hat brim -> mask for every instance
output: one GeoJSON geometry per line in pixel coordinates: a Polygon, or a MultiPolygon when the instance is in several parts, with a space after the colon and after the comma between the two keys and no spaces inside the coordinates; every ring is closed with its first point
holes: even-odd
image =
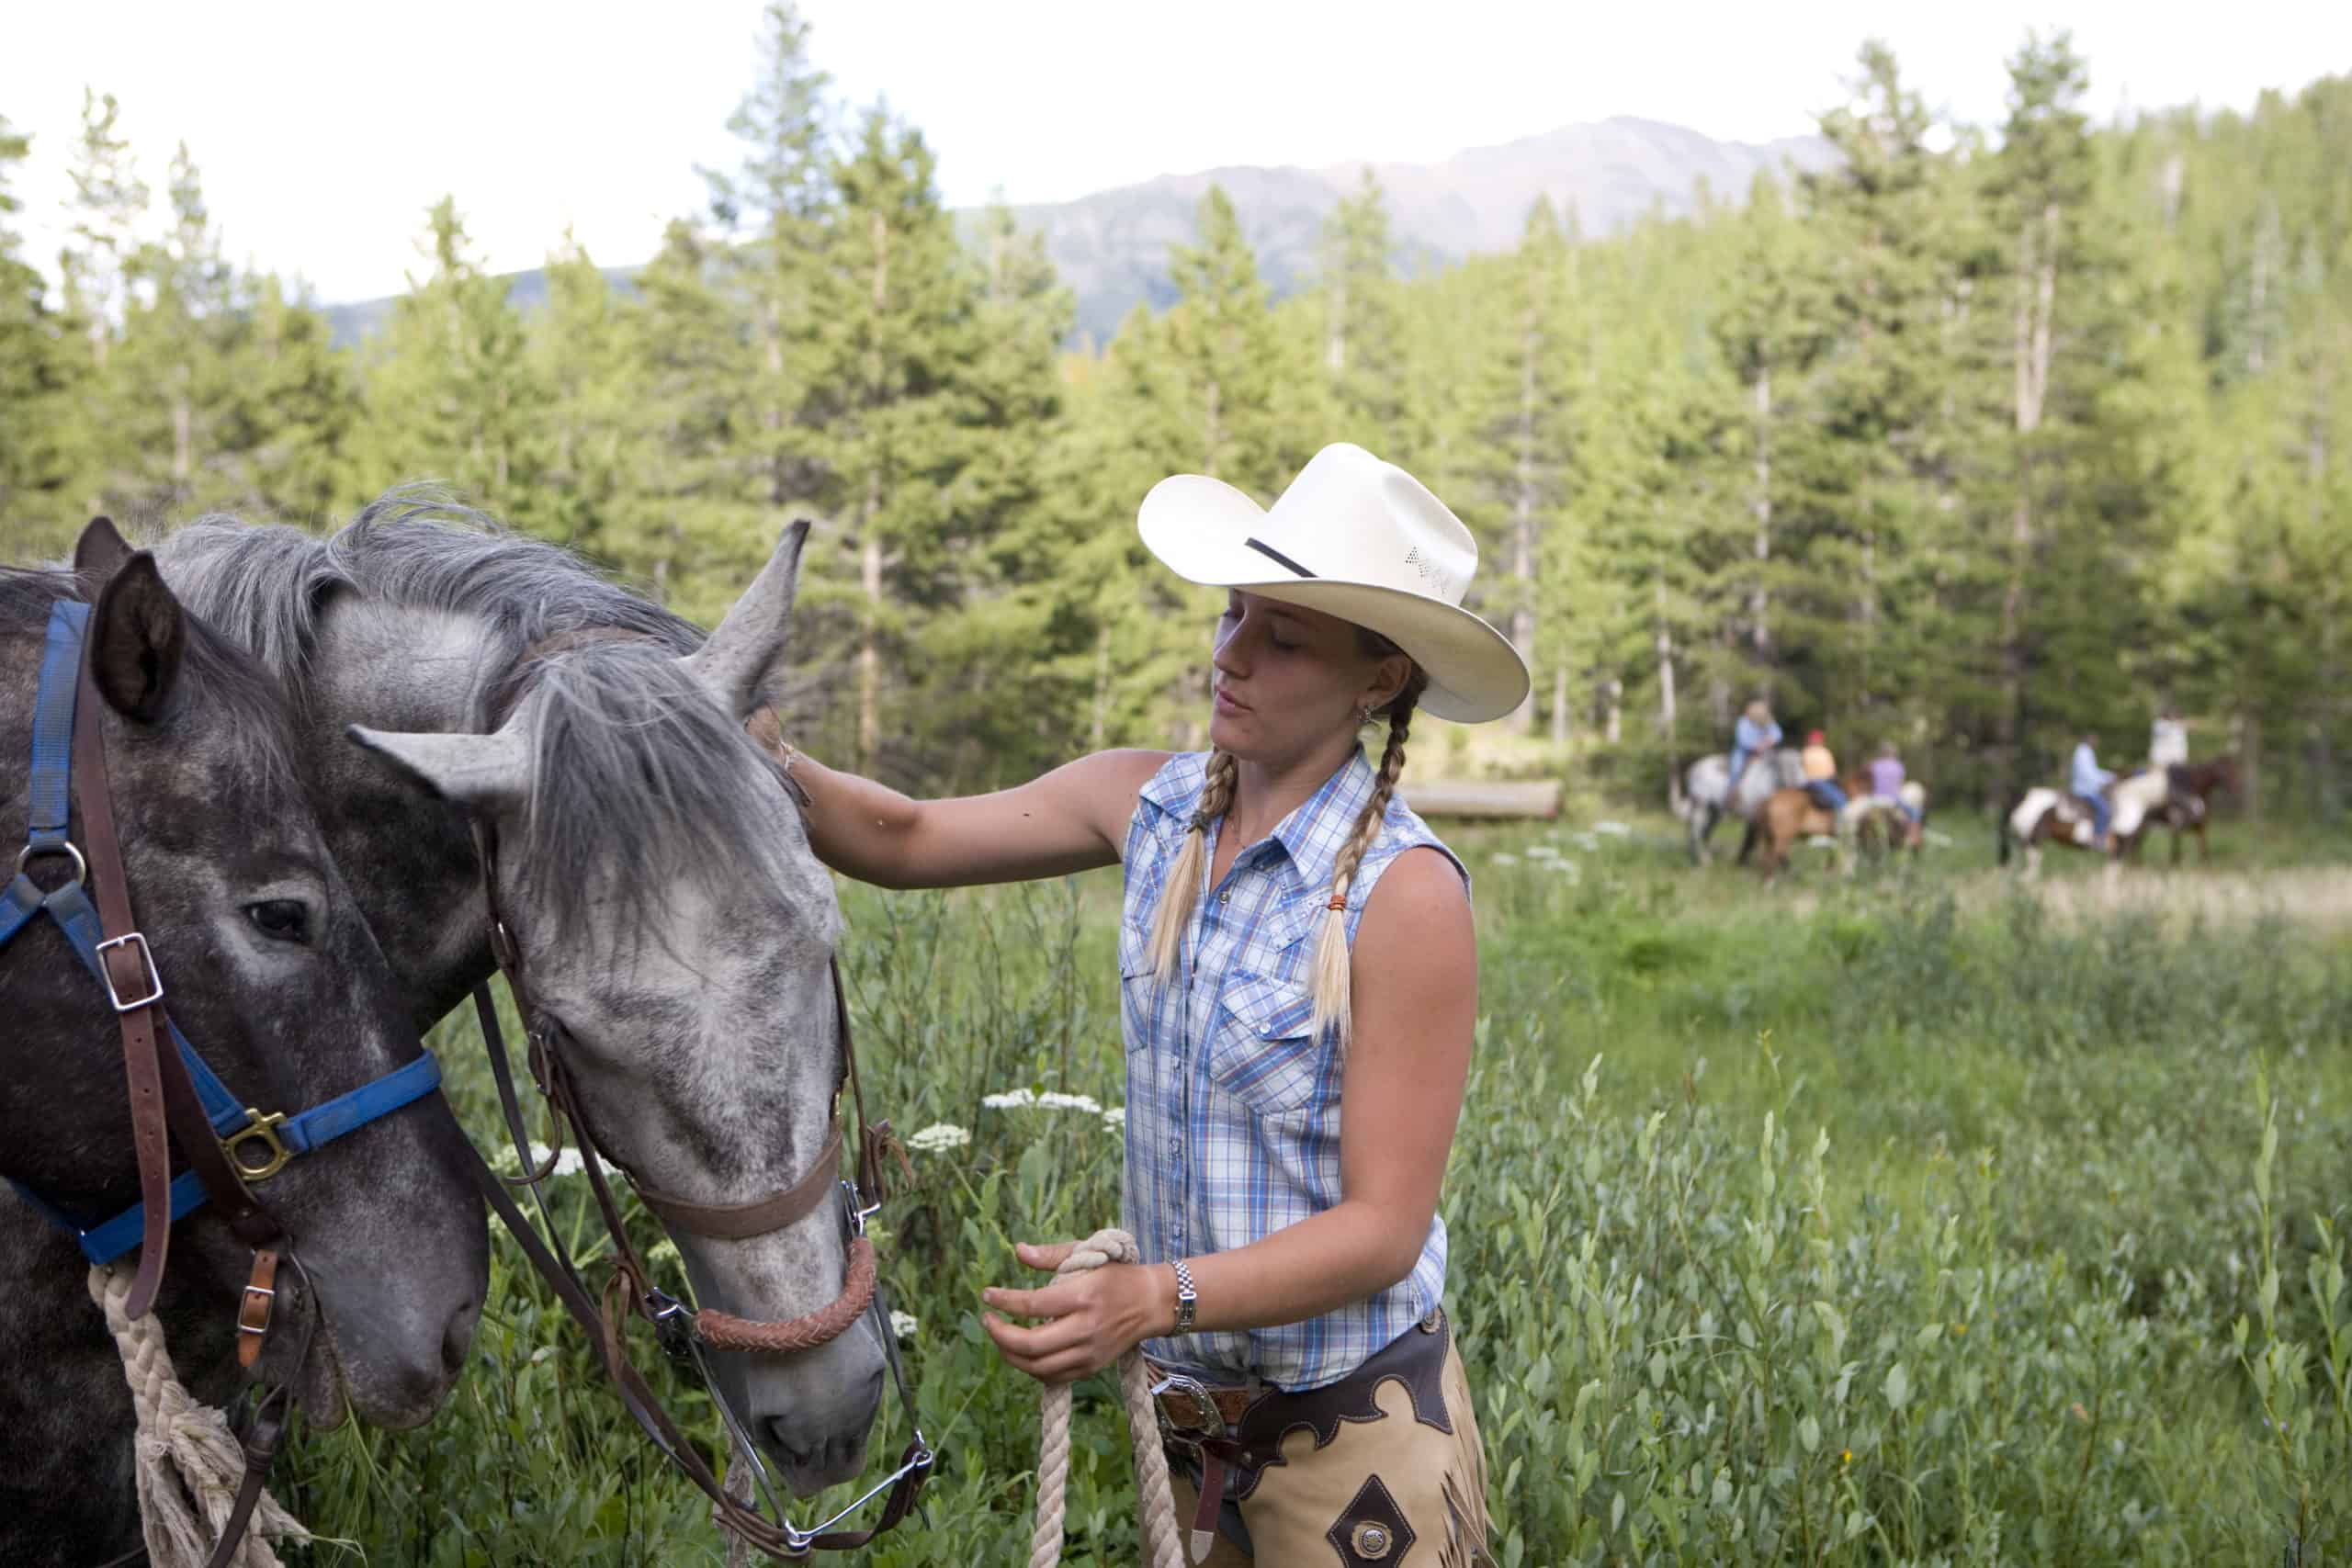
{"type": "Polygon", "coordinates": [[[1241,590],[1327,614],[1384,635],[1414,660],[1430,680],[1419,710],[1456,722],[1485,722],[1509,715],[1525,701],[1532,685],[1527,665],[1508,637],[1475,614],[1423,594],[1335,576],[1293,577],[1246,542],[1262,524],[1267,513],[1242,491],[1205,476],[1182,475],[1163,479],[1148,493],[1138,513],[1138,529],[1146,547],[1179,577],[1201,585],[1241,590]]]}

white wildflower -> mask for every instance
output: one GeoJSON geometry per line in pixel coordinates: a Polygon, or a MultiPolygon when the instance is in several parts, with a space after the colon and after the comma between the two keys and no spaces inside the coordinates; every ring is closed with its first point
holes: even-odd
{"type": "Polygon", "coordinates": [[[1037,1103],[1037,1097],[1032,1089],[1025,1087],[984,1096],[982,1103],[985,1108],[995,1110],[1008,1110],[1030,1107],[1037,1103]]]}
{"type": "Polygon", "coordinates": [[[1525,852],[1530,859],[1558,860],[1559,852],[1551,843],[1538,842],[1529,846],[1525,852]]]}
{"type": "Polygon", "coordinates": [[[1493,864],[1503,866],[1515,865],[1519,863],[1519,856],[1507,852],[1497,852],[1491,858],[1493,864]]]}
{"type": "Polygon", "coordinates": [[[1089,1095],[1048,1091],[1039,1096],[1036,1102],[1042,1108],[1077,1110],[1091,1115],[1101,1113],[1102,1108],[1098,1101],[1089,1095]]]}
{"type": "Polygon", "coordinates": [[[1125,1106],[1114,1106],[1102,1111],[1102,1120],[1106,1130],[1116,1132],[1123,1131],[1125,1123],[1126,1111],[1125,1106]]]}
{"type": "MultiPolygon", "coordinates": [[[[582,1155],[576,1147],[567,1145],[556,1158],[551,1176],[581,1174],[584,1168],[582,1155]]],[[[548,1145],[535,1142],[529,1145],[529,1161],[528,1173],[536,1173],[547,1168],[550,1152],[548,1145]]],[[[511,1163],[513,1157],[510,1145],[504,1163],[511,1163]]]]}
{"type": "Polygon", "coordinates": [[[906,1139],[907,1146],[918,1152],[937,1153],[967,1145],[972,1139],[968,1129],[950,1123],[937,1122],[922,1128],[906,1139]]]}
{"type": "Polygon", "coordinates": [[[910,1339],[916,1335],[919,1325],[918,1321],[910,1313],[894,1309],[889,1314],[891,1325],[894,1335],[901,1340],[910,1339]]]}
{"type": "Polygon", "coordinates": [[[1619,821],[1610,820],[1604,820],[1592,824],[1590,830],[1594,833],[1615,837],[1626,837],[1631,835],[1632,829],[1628,825],[1619,821]]]}

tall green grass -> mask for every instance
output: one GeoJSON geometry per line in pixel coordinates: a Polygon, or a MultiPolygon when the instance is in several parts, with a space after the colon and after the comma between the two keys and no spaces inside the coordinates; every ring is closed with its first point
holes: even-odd
{"type": "MultiPolygon", "coordinates": [[[[2335,936],[2278,919],[2064,918],[1985,877],[1950,874],[1984,840],[1904,877],[1803,878],[1768,895],[1738,873],[1682,869],[1665,833],[1465,835],[1480,905],[1483,1012],[1472,1084],[1443,1201],[1453,1246],[1449,1292],[1487,1440],[1504,1562],[2318,1562],[2352,1551],[2352,1315],[2342,1237],[2352,1222],[2352,976],[2335,936]]],[[[880,1235],[927,1429],[944,1450],[928,1512],[867,1553],[876,1563],[1008,1562],[1025,1556],[1036,1390],[997,1362],[977,1324],[979,1289],[1022,1276],[1010,1247],[1116,1221],[1119,1133],[1083,1109],[985,1109],[983,1096],[1017,1087],[1121,1100],[1111,877],[1021,889],[907,897],[848,890],[847,960],[872,1102],[907,1133],[940,1122],[969,1130],[968,1145],[914,1156],[920,1180],[880,1235]]],[[[472,1368],[447,1411],[424,1432],[312,1434],[289,1455],[282,1494],[313,1529],[376,1564],[717,1563],[723,1554],[695,1493],[659,1472],[604,1390],[591,1353],[504,1245],[472,1368]]],[[[1070,1562],[1134,1562],[1132,1494],[1114,1391],[1100,1378],[1080,1386],[1069,1495],[1070,1562]]],[[[469,1025],[441,1041],[463,1115],[486,1138],[495,1125],[469,1025]]],[[[715,1443],[717,1424],[696,1389],[673,1378],[676,1407],[715,1443]]],[[[593,1253],[595,1229],[575,1192],[559,1209],[593,1253]]]]}

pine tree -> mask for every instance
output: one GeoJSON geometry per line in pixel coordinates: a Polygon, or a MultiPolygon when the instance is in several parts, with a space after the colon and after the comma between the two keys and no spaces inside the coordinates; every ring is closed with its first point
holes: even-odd
{"type": "Polygon", "coordinates": [[[731,393],[750,413],[732,427],[740,454],[780,525],[792,507],[824,490],[809,404],[817,390],[813,336],[818,321],[822,253],[834,206],[829,76],[811,64],[808,48],[808,28],[790,0],[772,0],[763,13],[755,82],[727,123],[742,150],[734,172],[706,172],[714,220],[727,248],[715,254],[725,269],[720,287],[748,308],[754,355],[744,367],[746,379],[731,393]]]}
{"type": "Polygon", "coordinates": [[[1341,199],[1325,220],[1318,246],[1318,297],[1321,333],[1320,357],[1334,397],[1336,421],[1327,434],[1329,440],[1351,440],[1377,451],[1394,449],[1392,439],[1402,421],[1407,383],[1393,242],[1383,188],[1369,166],[1363,168],[1356,192],[1341,199]]]}
{"type": "Polygon", "coordinates": [[[481,271],[453,198],[446,196],[429,211],[425,248],[433,269],[395,303],[390,321],[371,359],[367,385],[368,442],[362,457],[366,481],[371,490],[418,478],[444,480],[469,501],[487,505],[521,527],[540,527],[549,509],[547,491],[537,481],[545,393],[530,365],[524,324],[508,299],[505,283],[481,271]]]}
{"type": "MultiPolygon", "coordinates": [[[[1501,623],[1524,659],[1538,658],[1538,570],[1544,534],[1555,524],[1573,481],[1575,396],[1586,374],[1573,242],[1547,197],[1539,197],[1531,209],[1520,246],[1503,275],[1505,296],[1494,303],[1504,313],[1481,395],[1484,462],[1477,465],[1478,491],[1464,519],[1499,547],[1480,587],[1480,607],[1501,623]]],[[[1512,728],[1524,732],[1533,726],[1533,697],[1510,717],[1512,728]]]]}
{"type": "Polygon", "coordinates": [[[363,407],[355,355],[334,345],[329,322],[305,297],[289,296],[280,280],[270,275],[254,285],[247,328],[233,372],[240,395],[232,408],[239,426],[229,441],[249,457],[248,479],[258,511],[319,525],[348,513],[369,497],[354,458],[363,407]]]}
{"type": "Polygon", "coordinates": [[[547,397],[542,441],[546,462],[543,482],[549,497],[540,514],[542,525],[552,537],[598,553],[606,550],[605,536],[640,459],[635,446],[638,390],[632,376],[636,307],[616,291],[568,228],[562,244],[546,263],[547,308],[532,324],[529,350],[533,378],[547,397]]]}
{"type": "Polygon", "coordinates": [[[13,165],[27,158],[30,142],[0,117],[0,524],[7,528],[14,555],[20,548],[37,556],[59,549],[70,536],[59,492],[66,478],[56,434],[67,389],[66,359],[59,342],[63,327],[49,305],[43,276],[18,256],[20,241],[10,221],[22,207],[10,189],[13,165]]]}
{"type": "Polygon", "coordinates": [[[751,430],[759,430],[758,412],[739,395],[756,375],[761,351],[748,337],[738,299],[722,292],[716,281],[730,265],[696,224],[681,219],[667,225],[661,250],[635,278],[640,303],[631,313],[629,424],[626,438],[631,464],[595,538],[596,552],[681,612],[710,625],[722,615],[775,538],[775,512],[743,461],[751,430]]]}
{"type": "Polygon", "coordinates": [[[125,261],[126,305],[119,343],[101,364],[109,414],[110,453],[100,483],[109,510],[133,515],[164,515],[202,507],[258,502],[239,441],[246,433],[237,365],[246,328],[236,276],[223,257],[203,198],[200,176],[184,142],[172,162],[167,190],[172,226],[161,242],[140,244],[125,261]]]}
{"type": "Polygon", "coordinates": [[[978,424],[967,423],[963,381],[978,351],[973,279],[933,182],[934,159],[921,135],[877,106],[865,114],[854,148],[837,161],[831,181],[841,203],[827,240],[814,311],[818,338],[814,366],[827,500],[855,561],[855,756],[869,770],[880,753],[885,663],[906,656],[906,612],[949,610],[962,598],[966,549],[992,522],[958,507],[965,470],[978,449],[978,424]]]}
{"type": "MultiPolygon", "coordinates": [[[[1287,364],[1268,306],[1268,293],[1231,200],[1221,186],[1212,186],[1198,206],[1196,244],[1173,248],[1169,270],[1179,296],[1159,336],[1184,385],[1182,422],[1190,454],[1180,468],[1223,479],[1268,501],[1305,461],[1300,446],[1310,439],[1283,417],[1287,364]]],[[[1288,385],[1297,387],[1306,378],[1292,375],[1288,385]]]]}

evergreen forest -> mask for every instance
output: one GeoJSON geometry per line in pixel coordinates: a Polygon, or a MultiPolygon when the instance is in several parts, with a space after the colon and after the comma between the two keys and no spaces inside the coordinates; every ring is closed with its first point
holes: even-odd
{"type": "Polygon", "coordinates": [[[2241,112],[2163,111],[2095,125],[2084,107],[2095,70],[2063,32],[2017,41],[2001,124],[1939,123],[1881,44],[1857,51],[1848,101],[1818,115],[1836,159],[1600,236],[1540,200],[1511,251],[1408,268],[1372,176],[1329,217],[1311,285],[1275,300],[1221,190],[1168,260],[1178,302],[1132,313],[1105,344],[1072,342],[1070,295],[1008,209],[960,219],[942,203],[924,132],[887,108],[840,102],[804,21],[778,0],[726,118],[739,155],[625,285],[566,236],[551,236],[545,305],[525,314],[482,265],[454,198],[421,215],[418,265],[381,333],[337,347],[318,303],[275,276],[230,265],[192,153],[130,146],[115,99],[93,90],[76,144],[37,147],[0,118],[0,526],[11,559],[60,552],[91,513],[160,526],[213,510],[326,528],[390,487],[420,481],[590,556],[706,622],[730,603],[794,516],[817,520],[790,692],[796,737],[820,756],[930,792],[1008,784],[1088,748],[1199,743],[1212,603],[1143,555],[1131,520],[1149,484],[1175,471],[1213,474],[1268,502],[1320,445],[1355,440],[1420,476],[1478,536],[1483,565],[1471,604],[1513,637],[1536,672],[1534,697],[1498,737],[1448,735],[1418,767],[1535,776],[1573,772],[1653,804],[1676,766],[1723,745],[1738,705],[1764,694],[1793,731],[1820,725],[1849,756],[1892,738],[1946,802],[1989,802],[2050,776],[2081,729],[2129,761],[2165,703],[2190,716],[2199,752],[2239,751],[2249,813],[2335,818],[2343,810],[2352,559],[2352,77],[2327,77],[2241,112]],[[70,165],[71,237],[52,267],[27,256],[9,175],[32,157],[70,165]]]}

